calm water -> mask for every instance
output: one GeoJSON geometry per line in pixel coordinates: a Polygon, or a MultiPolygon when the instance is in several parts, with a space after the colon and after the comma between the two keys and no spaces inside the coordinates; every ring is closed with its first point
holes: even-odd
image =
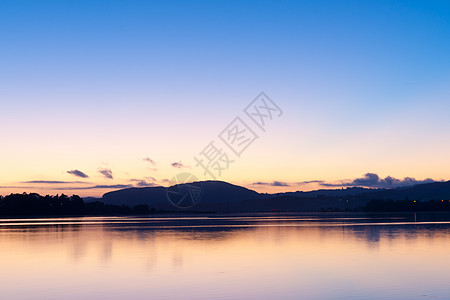
{"type": "Polygon", "coordinates": [[[450,299],[450,218],[445,215],[352,215],[324,214],[320,215],[271,215],[164,218],[123,218],[119,217],[95,218],[0,219],[0,299],[237,299],[450,299]]]}

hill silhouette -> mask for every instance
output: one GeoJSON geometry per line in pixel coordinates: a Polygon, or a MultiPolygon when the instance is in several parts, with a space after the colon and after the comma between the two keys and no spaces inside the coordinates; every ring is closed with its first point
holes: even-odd
{"type": "MultiPolygon", "coordinates": [[[[247,200],[255,200],[267,197],[252,190],[225,182],[221,181],[205,181],[188,184],[181,184],[173,186],[182,189],[188,185],[198,187],[201,191],[198,202],[192,209],[196,211],[223,211],[230,207],[247,200]]],[[[111,192],[104,194],[101,201],[108,204],[133,206],[143,204],[158,210],[172,210],[177,209],[168,199],[167,189],[163,187],[147,187],[143,188],[129,188],[111,192]]]]}
{"type": "MultiPolygon", "coordinates": [[[[422,184],[406,187],[390,189],[373,189],[356,187],[341,189],[318,190],[307,192],[294,192],[271,194],[263,194],[246,188],[221,181],[202,181],[189,184],[190,185],[201,189],[201,196],[196,204],[191,207],[180,209],[191,211],[219,211],[242,212],[291,211],[360,211],[367,210],[367,206],[370,201],[372,209],[383,211],[383,205],[374,205],[374,201],[380,202],[385,201],[402,201],[403,205],[398,206],[397,210],[409,210],[414,209],[413,203],[433,201],[450,201],[450,182],[438,182],[422,184]]],[[[130,188],[107,193],[101,198],[107,204],[132,206],[139,205],[146,205],[157,210],[181,210],[169,202],[166,187],[149,187],[145,188],[130,188]]],[[[188,184],[181,184],[170,188],[185,187],[188,184]]],[[[431,205],[429,209],[423,205],[424,210],[431,210],[436,205],[431,205]]]]}
{"type": "Polygon", "coordinates": [[[389,189],[349,188],[341,189],[319,190],[307,192],[294,192],[271,194],[263,194],[246,188],[221,181],[201,181],[192,183],[175,185],[169,188],[161,187],[129,188],[107,193],[101,198],[87,198],[83,199],[75,195],[69,197],[63,194],[54,196],[41,196],[35,193],[12,194],[4,197],[0,196],[0,216],[79,215],[116,215],[145,214],[158,212],[270,212],[274,211],[295,212],[352,211],[383,212],[391,212],[450,211],[450,181],[419,184],[413,186],[389,189]]]}

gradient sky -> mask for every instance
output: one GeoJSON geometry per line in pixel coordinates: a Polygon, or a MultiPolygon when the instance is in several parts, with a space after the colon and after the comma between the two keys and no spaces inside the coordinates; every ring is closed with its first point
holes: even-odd
{"type": "Polygon", "coordinates": [[[209,179],[195,165],[194,157],[212,140],[219,144],[218,134],[237,116],[245,116],[243,110],[262,90],[283,109],[283,115],[269,123],[266,133],[258,132],[259,137],[218,179],[242,185],[261,191],[303,190],[320,187],[320,182],[312,186],[301,182],[317,180],[337,185],[351,182],[369,172],[385,177],[450,180],[450,162],[448,158],[450,119],[450,3],[446,1],[72,1],[37,1],[5,0],[0,2],[0,139],[0,195],[15,192],[61,193],[97,196],[122,186],[164,184],[179,172],[191,172],[201,179],[209,179]],[[66,172],[77,169],[90,177],[82,178],[66,172]],[[180,162],[185,168],[172,167],[173,162],[180,162]],[[143,161],[147,157],[156,162],[143,161]]]}

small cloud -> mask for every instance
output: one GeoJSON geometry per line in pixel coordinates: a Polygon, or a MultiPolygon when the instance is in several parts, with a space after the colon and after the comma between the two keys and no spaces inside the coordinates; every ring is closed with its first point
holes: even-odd
{"type": "Polygon", "coordinates": [[[102,189],[119,189],[130,188],[134,186],[132,185],[116,184],[118,185],[97,185],[85,187],[62,187],[52,189],[54,190],[83,190],[102,189]]]}
{"type": "Polygon", "coordinates": [[[309,180],[311,181],[292,182],[277,181],[267,182],[255,182],[251,184],[254,185],[261,185],[279,187],[285,187],[303,185],[312,184],[316,183],[321,184],[326,182],[322,180],[309,180]]]}
{"type": "MultiPolygon", "coordinates": [[[[101,185],[79,186],[64,186],[52,187],[51,190],[57,191],[84,190],[105,189],[119,189],[130,188],[134,187],[134,185],[122,184],[119,184],[115,185],[101,185]]],[[[0,189],[8,188],[27,189],[45,189],[47,190],[48,188],[32,186],[0,186],[0,189]]]]}
{"type": "Polygon", "coordinates": [[[110,169],[100,169],[97,171],[105,177],[105,178],[109,179],[113,179],[113,177],[112,170],[110,169]]]}
{"type": "Polygon", "coordinates": [[[143,157],[143,161],[149,162],[151,165],[156,166],[156,162],[150,158],[148,157],[144,158],[143,157]]]}
{"type": "Polygon", "coordinates": [[[148,166],[147,164],[147,168],[153,171],[157,171],[157,168],[154,166],[156,166],[156,162],[150,158],[148,157],[144,158],[143,157],[143,161],[150,163],[149,164],[148,166]]]}
{"type": "Polygon", "coordinates": [[[138,182],[137,181],[136,186],[141,187],[151,187],[158,186],[155,183],[149,182],[143,180],[138,182]]]}
{"type": "Polygon", "coordinates": [[[306,181],[296,182],[297,185],[305,185],[310,184],[317,183],[321,184],[326,182],[323,180],[309,180],[311,181],[306,181]]]}
{"type": "Polygon", "coordinates": [[[134,185],[138,187],[151,187],[156,186],[158,185],[153,182],[148,182],[151,181],[156,181],[156,179],[152,177],[145,177],[145,179],[132,179],[128,180],[131,182],[135,182],[135,184],[134,185]]]}
{"type": "Polygon", "coordinates": [[[177,168],[191,168],[188,166],[186,166],[180,161],[176,162],[173,162],[171,165],[172,167],[177,168]]]}
{"type": "Polygon", "coordinates": [[[42,180],[35,180],[31,181],[24,181],[20,183],[31,184],[87,184],[87,182],[79,181],[60,181],[42,180]]]}
{"type": "Polygon", "coordinates": [[[285,182],[279,181],[274,181],[272,182],[256,182],[251,184],[254,185],[263,185],[268,186],[285,187],[289,186],[291,185],[285,182]]]}
{"type": "Polygon", "coordinates": [[[146,176],[148,177],[145,177],[145,179],[152,181],[157,181],[154,177],[150,176],[146,176]]]}
{"type": "Polygon", "coordinates": [[[68,173],[75,176],[83,178],[88,178],[90,177],[81,171],[74,169],[76,170],[71,170],[66,172],[68,173]]]}

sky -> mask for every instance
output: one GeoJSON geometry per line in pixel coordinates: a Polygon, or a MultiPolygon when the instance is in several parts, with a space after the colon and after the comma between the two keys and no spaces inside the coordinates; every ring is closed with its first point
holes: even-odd
{"type": "Polygon", "coordinates": [[[5,0],[0,2],[0,195],[17,192],[59,193],[98,196],[115,189],[134,186],[170,185],[179,173],[190,173],[200,180],[218,179],[263,192],[275,192],[356,186],[382,187],[450,179],[449,140],[450,78],[450,3],[446,1],[101,1],[39,1],[5,0]],[[216,150],[215,162],[223,165],[219,175],[204,154],[211,154],[216,150]],[[256,105],[260,115],[245,114],[256,105]],[[237,155],[231,142],[245,149],[237,155]],[[202,159],[210,164],[203,168],[196,161],[202,159]],[[258,126],[258,121],[265,120],[263,128],[258,126]]]}

